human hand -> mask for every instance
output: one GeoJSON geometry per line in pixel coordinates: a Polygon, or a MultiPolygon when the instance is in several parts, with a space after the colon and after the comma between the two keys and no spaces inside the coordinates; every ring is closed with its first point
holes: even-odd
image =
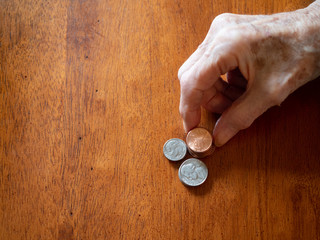
{"type": "Polygon", "coordinates": [[[185,130],[188,131],[195,127],[199,124],[201,116],[200,106],[212,112],[221,113],[221,117],[217,121],[213,131],[213,135],[216,147],[223,145],[239,131],[250,126],[254,120],[272,106],[279,105],[291,93],[304,84],[320,75],[320,1],[318,0],[306,8],[292,12],[269,15],[246,15],[224,14],[217,16],[214,20],[206,37],[203,42],[198,48],[181,67],[178,72],[181,88],[181,94],[179,110],[183,120],[185,130]],[[227,72],[227,82],[220,77],[227,72]]]}

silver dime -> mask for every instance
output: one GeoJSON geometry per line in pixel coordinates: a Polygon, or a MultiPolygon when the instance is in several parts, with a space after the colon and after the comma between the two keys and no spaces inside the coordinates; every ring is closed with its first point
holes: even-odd
{"type": "Polygon", "coordinates": [[[172,161],[177,161],[182,160],[185,156],[187,152],[187,147],[184,141],[180,139],[176,138],[171,138],[173,139],[169,139],[164,145],[163,148],[163,152],[166,158],[172,161]]]}
{"type": "Polygon", "coordinates": [[[181,182],[189,186],[198,186],[202,184],[206,179],[208,175],[208,170],[206,166],[203,162],[199,160],[194,158],[190,158],[182,163],[179,169],[179,178],[181,182]]]}

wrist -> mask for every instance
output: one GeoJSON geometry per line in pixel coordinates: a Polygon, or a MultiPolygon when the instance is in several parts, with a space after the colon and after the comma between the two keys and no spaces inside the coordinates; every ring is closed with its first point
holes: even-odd
{"type": "MultiPolygon", "coordinates": [[[[287,77],[288,86],[290,86],[289,92],[293,91],[307,82],[317,78],[320,74],[320,0],[306,8],[291,12],[281,13],[271,15],[262,18],[254,22],[258,33],[254,35],[259,42],[259,47],[263,53],[268,54],[270,62],[276,62],[278,61],[287,62],[287,64],[281,64],[281,69],[276,71],[285,73],[287,77]],[[274,50],[274,55],[272,58],[271,54],[274,50]]],[[[260,59],[258,55],[256,59],[260,59]]],[[[273,65],[273,67],[277,67],[277,65],[273,65]]]]}
{"type": "Polygon", "coordinates": [[[320,0],[314,2],[307,7],[303,9],[300,9],[296,11],[299,16],[303,19],[305,23],[311,27],[320,27],[320,0]]]}
{"type": "Polygon", "coordinates": [[[318,0],[314,2],[307,7],[301,10],[305,10],[313,14],[314,15],[318,15],[319,18],[320,12],[320,1],[318,0]]]}
{"type": "Polygon", "coordinates": [[[301,37],[301,39],[299,39],[303,45],[304,53],[306,57],[308,56],[314,64],[314,68],[310,80],[314,79],[320,75],[320,17],[320,1],[318,0],[308,6],[304,9],[298,10],[298,13],[302,20],[299,28],[301,37]]]}
{"type": "Polygon", "coordinates": [[[274,23],[279,26],[281,26],[276,28],[276,35],[280,36],[290,47],[295,53],[293,57],[297,67],[296,72],[300,78],[303,78],[305,83],[314,79],[320,75],[320,4],[320,0],[319,0],[306,7],[307,8],[297,10],[292,12],[275,14],[279,17],[279,23],[274,23]]]}

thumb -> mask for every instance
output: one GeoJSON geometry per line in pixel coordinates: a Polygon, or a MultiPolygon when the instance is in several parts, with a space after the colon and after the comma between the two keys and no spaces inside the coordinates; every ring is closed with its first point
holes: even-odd
{"type": "Polygon", "coordinates": [[[263,94],[259,91],[253,91],[250,89],[251,91],[248,90],[240,97],[225,111],[223,113],[216,123],[213,133],[214,141],[216,146],[222,146],[228,141],[237,133],[241,130],[249,127],[253,122],[257,118],[273,105],[266,95],[263,94]]]}

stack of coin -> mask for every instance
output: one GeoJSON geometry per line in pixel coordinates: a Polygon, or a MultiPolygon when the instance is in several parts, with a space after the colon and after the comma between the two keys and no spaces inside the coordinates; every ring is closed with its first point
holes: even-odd
{"type": "Polygon", "coordinates": [[[189,131],[186,138],[187,147],[190,154],[194,157],[199,158],[203,158],[212,154],[213,153],[215,148],[213,144],[213,138],[209,131],[204,128],[198,127],[189,131]]]}
{"type": "MultiPolygon", "coordinates": [[[[182,139],[174,138],[170,139],[164,144],[163,148],[163,152],[166,158],[172,161],[179,161],[185,158],[188,149],[190,153],[190,146],[196,150],[192,150],[201,157],[209,153],[207,148],[205,142],[208,142],[208,136],[200,130],[200,135],[198,130],[195,134],[191,134],[187,139],[187,142],[189,138],[189,147],[182,139]],[[199,142],[202,147],[199,151],[198,148],[194,148],[194,142],[199,142]],[[199,138],[194,136],[204,136],[205,141],[195,140],[199,138]],[[205,149],[205,151],[201,150],[205,149]]],[[[188,186],[198,186],[202,184],[206,179],[208,175],[208,170],[205,164],[201,161],[195,158],[189,158],[182,163],[179,169],[178,175],[181,182],[188,186]]],[[[211,145],[212,143],[212,137],[211,139],[211,145]]]]}

